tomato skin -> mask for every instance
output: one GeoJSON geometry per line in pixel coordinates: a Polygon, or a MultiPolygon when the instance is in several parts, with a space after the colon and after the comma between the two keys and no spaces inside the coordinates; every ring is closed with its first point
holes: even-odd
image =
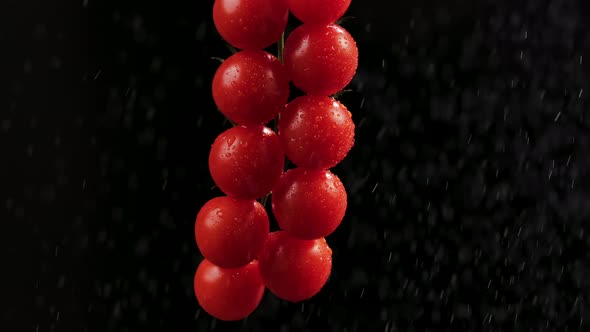
{"type": "Polygon", "coordinates": [[[195,223],[195,236],[198,247],[202,255],[212,263],[223,268],[238,268],[246,265],[256,258],[262,247],[270,231],[269,218],[263,206],[255,200],[238,200],[227,197],[216,197],[209,201],[202,207],[197,215],[195,223]]]}
{"type": "Polygon", "coordinates": [[[326,169],[334,167],[344,159],[354,144],[354,134],[355,126],[350,113],[344,105],[332,98],[321,96],[311,96],[307,95],[295,99],[286,106],[279,121],[279,134],[287,156],[293,163],[300,167],[319,169],[326,169]]]}
{"type": "Polygon", "coordinates": [[[194,291],[197,299],[201,307],[212,316],[220,320],[227,321],[232,321],[244,319],[254,311],[258,306],[264,294],[264,285],[260,275],[257,260],[243,267],[235,269],[223,269],[204,259],[199,265],[194,277],[194,291]]]}
{"type": "Polygon", "coordinates": [[[342,17],[350,5],[351,0],[324,0],[320,1],[316,0],[288,0],[288,6],[291,13],[301,21],[305,23],[332,23],[342,17]]]}
{"type": "Polygon", "coordinates": [[[288,18],[288,9],[286,0],[215,0],[213,8],[213,19],[217,30],[224,40],[233,46],[239,49],[263,49],[269,46],[278,40],[281,36],[286,26],[288,18]]]}
{"type": "Polygon", "coordinates": [[[326,170],[311,170],[300,168],[295,168],[284,173],[275,187],[271,196],[273,213],[281,229],[286,231],[294,237],[305,239],[315,239],[328,236],[339,226],[345,215],[347,204],[347,196],[345,188],[337,176],[326,170]]]}
{"type": "Polygon", "coordinates": [[[325,239],[307,240],[296,239],[283,231],[270,233],[259,259],[259,268],[266,287],[279,298],[292,302],[299,302],[310,298],[319,292],[326,283],[331,272],[332,262],[332,252],[325,239]]]}
{"type": "Polygon", "coordinates": [[[281,175],[284,165],[284,152],[279,138],[273,131],[266,127],[260,125],[251,127],[240,126],[231,128],[220,134],[216,139],[212,146],[209,157],[209,169],[212,177],[217,186],[228,196],[239,199],[258,199],[269,193],[281,175]]]}
{"type": "Polygon", "coordinates": [[[313,95],[329,96],[341,90],[350,83],[356,71],[358,64],[358,49],[352,36],[343,28],[334,24],[323,25],[303,24],[294,30],[287,38],[284,51],[284,63],[290,78],[294,85],[308,94],[313,95]]]}
{"type": "Polygon", "coordinates": [[[277,116],[287,102],[289,95],[289,80],[285,69],[278,59],[269,53],[259,50],[237,52],[222,63],[215,74],[212,86],[213,97],[218,109],[228,118],[239,125],[252,125],[265,124],[277,116]]]}

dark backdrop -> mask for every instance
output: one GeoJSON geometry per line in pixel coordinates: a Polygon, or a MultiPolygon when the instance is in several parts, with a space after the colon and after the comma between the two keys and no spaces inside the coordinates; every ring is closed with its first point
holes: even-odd
{"type": "Polygon", "coordinates": [[[192,289],[192,277],[200,258],[193,237],[193,219],[202,204],[217,194],[207,170],[207,150],[217,134],[229,127],[212,103],[209,85],[218,63],[210,58],[230,55],[211,23],[212,1],[102,1],[92,0],[60,1],[4,0],[0,6],[0,141],[1,291],[0,330],[21,331],[424,331],[584,330],[590,320],[589,241],[590,193],[590,118],[588,114],[589,57],[588,5],[582,0],[416,1],[354,0],[344,25],[358,41],[361,62],[350,93],[341,96],[357,123],[357,144],[345,161],[333,171],[343,179],[349,194],[349,210],[341,227],[328,240],[334,252],[334,271],[322,293],[302,304],[286,304],[267,293],[259,309],[244,322],[228,324],[213,320],[198,308],[192,289]]]}

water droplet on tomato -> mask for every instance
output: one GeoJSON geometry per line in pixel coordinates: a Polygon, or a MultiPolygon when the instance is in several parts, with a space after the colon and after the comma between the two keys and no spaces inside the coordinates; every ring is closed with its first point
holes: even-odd
{"type": "Polygon", "coordinates": [[[230,147],[234,144],[236,140],[236,136],[231,136],[227,137],[227,143],[228,147],[230,147]]]}

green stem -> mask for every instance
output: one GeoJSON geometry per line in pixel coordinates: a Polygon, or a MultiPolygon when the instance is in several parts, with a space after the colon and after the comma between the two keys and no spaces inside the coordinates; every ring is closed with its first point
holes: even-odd
{"type": "MultiPolygon", "coordinates": [[[[278,42],[277,49],[277,57],[280,62],[283,63],[284,59],[283,54],[284,54],[285,40],[285,33],[283,32],[278,42]]],[[[280,117],[280,112],[279,115],[274,119],[273,124],[273,129],[277,134],[278,132],[278,125],[280,117]]]]}
{"type": "Polygon", "coordinates": [[[267,204],[268,199],[270,196],[270,194],[269,194],[265,196],[260,200],[260,202],[263,207],[266,207],[266,202],[267,204]]]}
{"type": "Polygon", "coordinates": [[[278,125],[280,117],[280,113],[273,121],[273,131],[278,134],[278,125]]]}
{"type": "Polygon", "coordinates": [[[346,16],[344,17],[343,17],[339,19],[335,22],[336,25],[340,25],[345,22],[356,18],[352,16],[346,16]]]}
{"type": "Polygon", "coordinates": [[[278,52],[277,56],[280,62],[283,63],[283,57],[285,42],[285,36],[284,32],[283,32],[278,42],[278,52]]]}
{"type": "Polygon", "coordinates": [[[227,124],[225,123],[230,123],[233,127],[237,126],[237,123],[235,123],[228,118],[227,117],[223,117],[225,118],[223,125],[227,124]]]}
{"type": "Polygon", "coordinates": [[[235,54],[239,51],[238,50],[228,43],[226,43],[226,46],[231,53],[231,54],[235,54]]]}
{"type": "Polygon", "coordinates": [[[343,90],[342,90],[338,92],[331,96],[332,98],[337,99],[341,96],[346,93],[354,91],[351,89],[345,89],[343,90]]]}

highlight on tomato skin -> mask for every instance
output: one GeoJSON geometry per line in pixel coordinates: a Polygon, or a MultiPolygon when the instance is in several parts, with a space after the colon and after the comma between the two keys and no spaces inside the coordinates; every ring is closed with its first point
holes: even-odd
{"type": "Polygon", "coordinates": [[[351,0],[288,0],[288,4],[290,12],[301,21],[305,23],[332,23],[341,18],[350,6],[351,0]]]}
{"type": "Polygon", "coordinates": [[[247,50],[263,49],[278,41],[286,27],[288,19],[288,9],[286,0],[215,0],[213,7],[213,19],[215,27],[224,40],[238,49],[247,50]]]}
{"type": "Polygon", "coordinates": [[[259,269],[265,285],[278,298],[292,302],[299,302],[310,298],[318,293],[325,285],[330,275],[332,266],[332,251],[324,238],[313,240],[303,240],[294,238],[284,231],[270,233],[259,257],[259,269]]]}
{"type": "Polygon", "coordinates": [[[258,262],[254,261],[243,267],[235,269],[226,269],[218,267],[205,258],[199,265],[195,274],[193,283],[195,296],[202,309],[212,316],[220,320],[227,321],[233,321],[242,320],[254,312],[260,303],[264,293],[265,288],[259,272],[258,262]]]}
{"type": "Polygon", "coordinates": [[[239,126],[231,128],[220,134],[213,143],[209,156],[209,169],[214,182],[227,196],[239,199],[257,199],[269,194],[283,172],[284,162],[284,152],[279,137],[271,130],[263,125],[249,127],[239,126]]]}
{"type": "Polygon", "coordinates": [[[270,231],[269,220],[266,210],[260,203],[254,200],[238,200],[228,197],[216,197],[205,203],[198,213],[195,222],[195,236],[198,248],[203,256],[212,263],[223,268],[237,268],[247,265],[257,257],[270,231]]]}
{"type": "Polygon", "coordinates": [[[340,224],[344,217],[347,206],[347,194],[343,184],[337,176],[326,170],[312,170],[301,168],[290,169],[283,174],[275,187],[271,196],[273,213],[281,229],[286,231],[294,237],[302,239],[315,239],[325,237],[332,233],[340,224]]]}
{"type": "Polygon", "coordinates": [[[330,96],[343,89],[351,82],[358,66],[358,49],[352,36],[344,29],[338,25],[334,24],[321,25],[315,24],[302,24],[289,35],[286,41],[284,51],[284,63],[290,78],[294,85],[309,95],[330,96]]]}
{"type": "Polygon", "coordinates": [[[265,124],[277,116],[287,102],[289,95],[289,81],[287,73],[282,63],[273,55],[262,50],[240,51],[226,59],[220,66],[215,73],[212,85],[212,92],[215,103],[220,112],[232,121],[241,125],[256,125],[265,124]]]}
{"type": "Polygon", "coordinates": [[[354,144],[355,126],[350,113],[344,105],[332,98],[323,96],[311,96],[307,95],[296,98],[287,105],[281,114],[279,122],[279,136],[283,144],[288,159],[298,166],[313,169],[328,169],[334,167],[344,159],[354,144]]]}

